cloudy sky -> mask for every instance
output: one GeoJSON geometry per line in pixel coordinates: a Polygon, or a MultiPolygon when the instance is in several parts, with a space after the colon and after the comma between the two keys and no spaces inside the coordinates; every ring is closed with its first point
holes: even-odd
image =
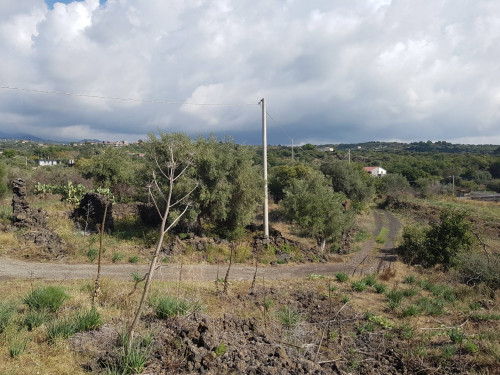
{"type": "Polygon", "coordinates": [[[135,141],[151,131],[182,131],[192,135],[203,134],[232,135],[238,143],[259,144],[261,135],[261,109],[257,103],[265,97],[269,116],[269,144],[307,143],[329,143],[395,140],[408,141],[443,140],[464,143],[500,143],[500,0],[152,0],[94,0],[57,2],[50,0],[0,0],[0,92],[0,131],[29,133],[48,139],[61,140],[91,138],[135,141]],[[13,90],[4,87],[138,100],[128,101],[13,90]],[[193,104],[229,104],[223,106],[193,104]]]}

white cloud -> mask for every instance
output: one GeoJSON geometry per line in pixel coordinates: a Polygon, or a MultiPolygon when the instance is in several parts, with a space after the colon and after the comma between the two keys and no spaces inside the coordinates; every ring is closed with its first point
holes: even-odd
{"type": "MultiPolygon", "coordinates": [[[[500,3],[483,0],[472,2],[464,0],[358,0],[335,2],[324,0],[305,2],[296,0],[240,2],[225,0],[185,0],[159,1],[109,0],[101,4],[96,0],[77,1],[68,4],[56,3],[52,10],[41,0],[0,1],[0,84],[10,86],[118,97],[210,103],[254,103],[266,96],[270,114],[299,142],[305,139],[348,141],[376,139],[425,140],[429,139],[466,140],[494,139],[500,118],[499,101],[500,76],[497,63],[500,58],[500,3]]],[[[261,133],[249,133],[260,120],[259,108],[166,105],[42,95],[0,90],[0,112],[9,114],[0,121],[0,130],[15,125],[21,130],[64,137],[83,137],[132,138],[156,129],[243,134],[245,139],[258,142],[261,133]]],[[[290,143],[285,136],[270,143],[290,143]]]]}

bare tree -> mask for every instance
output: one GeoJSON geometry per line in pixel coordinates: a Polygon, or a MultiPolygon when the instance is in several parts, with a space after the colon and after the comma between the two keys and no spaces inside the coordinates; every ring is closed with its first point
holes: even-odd
{"type": "Polygon", "coordinates": [[[174,189],[174,185],[178,179],[182,177],[191,166],[192,164],[191,160],[186,160],[182,164],[175,160],[174,155],[174,150],[175,140],[173,140],[167,145],[168,159],[163,163],[160,162],[158,155],[153,155],[155,164],[159,172],[159,175],[153,171],[153,178],[148,187],[149,196],[162,220],[161,223],[160,236],[150,264],[149,270],[146,276],[146,280],[140,301],[133,320],[129,328],[128,332],[127,351],[130,352],[132,345],[134,334],[137,324],[141,317],[144,306],[153,276],[164,239],[169,230],[174,227],[189,208],[188,198],[196,188],[197,183],[192,189],[179,199],[175,201],[173,197],[174,189]],[[172,213],[172,207],[184,205],[184,209],[172,220],[169,222],[169,217],[172,213]],[[167,186],[163,189],[158,177],[166,179],[167,186]],[[160,198],[166,205],[162,213],[159,202],[160,198]]]}

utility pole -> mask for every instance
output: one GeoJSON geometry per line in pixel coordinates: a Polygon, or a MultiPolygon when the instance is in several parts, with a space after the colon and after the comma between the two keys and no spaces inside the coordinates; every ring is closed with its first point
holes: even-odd
{"type": "Polygon", "coordinates": [[[263,97],[260,102],[262,106],[262,132],[263,154],[264,180],[264,236],[266,243],[269,238],[268,208],[268,188],[267,165],[267,139],[266,116],[266,109],[265,100],[263,97]]]}
{"type": "Polygon", "coordinates": [[[292,137],[291,139],[292,143],[292,147],[291,152],[292,150],[291,154],[292,162],[294,159],[294,142],[292,137]]]}
{"type": "Polygon", "coordinates": [[[351,153],[349,148],[348,150],[348,161],[349,165],[351,161],[351,153]]]}

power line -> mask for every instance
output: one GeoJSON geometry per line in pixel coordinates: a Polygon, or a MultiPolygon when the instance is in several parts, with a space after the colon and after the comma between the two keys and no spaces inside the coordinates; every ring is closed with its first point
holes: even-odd
{"type": "Polygon", "coordinates": [[[64,92],[43,90],[23,88],[6,86],[0,86],[1,89],[19,91],[43,94],[55,95],[59,95],[99,99],[122,101],[147,103],[160,104],[192,105],[195,106],[254,106],[259,104],[257,103],[198,103],[182,101],[154,100],[131,98],[113,97],[107,96],[93,95],[69,92],[64,92]]]}
{"type": "MultiPolygon", "coordinates": [[[[266,111],[266,115],[271,119],[282,132],[289,138],[293,146],[293,138],[287,133],[283,127],[281,127],[279,123],[266,111]]],[[[321,159],[319,159],[310,154],[301,148],[301,152],[305,153],[307,155],[316,160],[321,161],[321,159]]]]}

